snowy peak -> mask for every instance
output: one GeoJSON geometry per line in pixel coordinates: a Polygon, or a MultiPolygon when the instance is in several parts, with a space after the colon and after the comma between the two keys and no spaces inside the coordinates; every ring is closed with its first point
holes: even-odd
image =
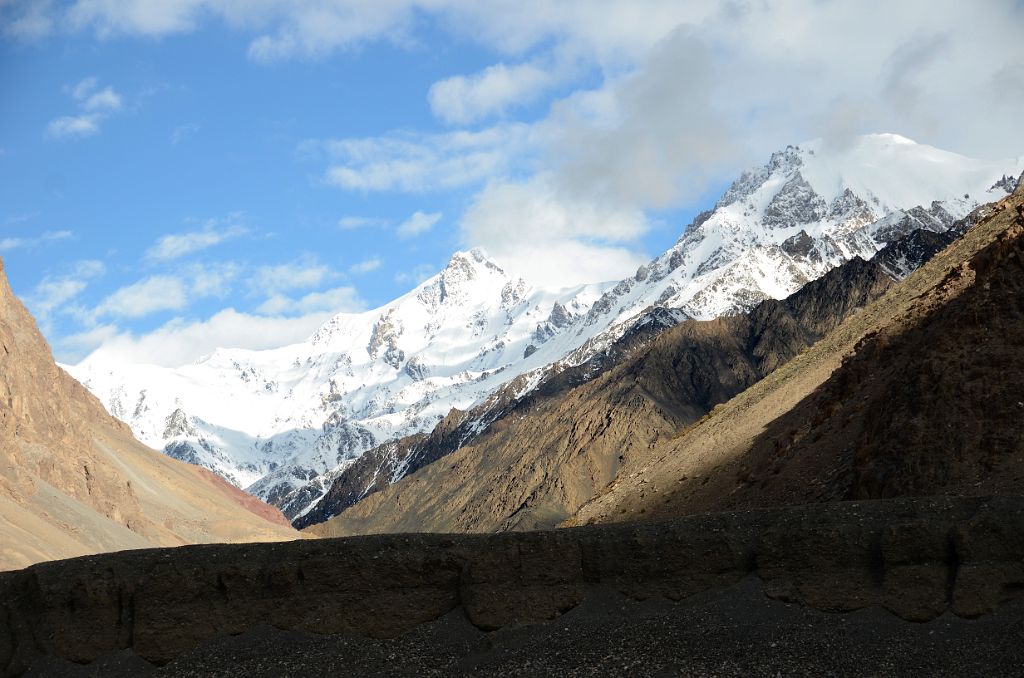
{"type": "Polygon", "coordinates": [[[466,252],[456,252],[441,272],[424,282],[414,293],[419,301],[433,310],[443,305],[459,304],[483,295],[498,293],[511,281],[507,274],[478,247],[466,252]]]}
{"type": "MultiPolygon", "coordinates": [[[[981,161],[918,143],[897,134],[872,134],[858,137],[846,146],[833,146],[818,138],[774,153],[765,165],[747,170],[732,184],[715,206],[716,212],[760,193],[770,201],[779,200],[766,211],[767,224],[779,223],[787,205],[800,205],[805,209],[804,218],[816,215],[823,202],[830,205],[830,210],[848,203],[852,196],[878,213],[929,204],[933,201],[970,200],[970,192],[965,199],[965,186],[972,186],[977,194],[975,202],[1004,175],[992,170],[1009,164],[981,161]]],[[[1020,162],[1009,161],[1010,166],[1020,162]]]]}

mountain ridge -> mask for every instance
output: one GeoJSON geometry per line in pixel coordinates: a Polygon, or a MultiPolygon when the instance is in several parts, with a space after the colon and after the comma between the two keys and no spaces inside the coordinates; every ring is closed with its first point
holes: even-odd
{"type": "Polygon", "coordinates": [[[127,420],[142,440],[173,455],[212,469],[298,518],[326,493],[333,479],[366,451],[411,434],[429,432],[453,410],[468,411],[513,384],[521,384],[517,397],[530,392],[549,372],[579,365],[611,346],[651,307],[672,307],[679,317],[708,318],[747,310],[766,298],[782,298],[854,255],[869,258],[888,242],[922,227],[940,233],[999,185],[1009,165],[1024,167],[1024,160],[984,163],[923,146],[893,135],[872,135],[837,155],[816,141],[779,151],[763,167],[743,173],[710,211],[699,216],[670,249],[622,281],[563,290],[540,290],[506,274],[480,251],[456,254],[441,273],[392,303],[364,314],[335,316],[305,343],[262,352],[219,350],[201,364],[173,369],[105,364],[100,354],[69,369],[99,395],[111,412],[127,420]],[[914,182],[899,177],[907,168],[920,170],[914,182]],[[189,426],[168,426],[169,419],[189,426]]]}

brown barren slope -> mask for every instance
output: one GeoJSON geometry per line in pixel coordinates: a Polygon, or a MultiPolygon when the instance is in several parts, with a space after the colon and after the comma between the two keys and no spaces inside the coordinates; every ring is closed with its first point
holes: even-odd
{"type": "Polygon", "coordinates": [[[168,458],[136,442],[127,426],[108,415],[98,400],[54,363],[50,350],[28,312],[12,292],[0,264],[0,570],[17,568],[40,561],[122,549],[195,543],[294,539],[297,535],[278,511],[243,493],[207,471],[168,458]]]}
{"type": "Polygon", "coordinates": [[[902,496],[1018,494],[1024,486],[1024,189],[1019,187],[993,214],[864,311],[852,317],[822,341],[675,438],[651,451],[630,473],[621,474],[608,491],[581,509],[570,524],[647,519],[722,509],[902,496]]]}

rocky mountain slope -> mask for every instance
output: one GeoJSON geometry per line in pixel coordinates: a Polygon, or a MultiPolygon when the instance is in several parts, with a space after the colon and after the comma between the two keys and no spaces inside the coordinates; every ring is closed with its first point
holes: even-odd
{"type": "MultiPolygon", "coordinates": [[[[621,364],[615,365],[580,386],[523,402],[452,454],[426,466],[378,495],[368,496],[334,520],[325,535],[388,531],[488,531],[550,527],[565,519],[608,484],[635,457],[757,381],[813,343],[848,315],[883,293],[892,282],[877,265],[857,258],[811,283],[784,301],[766,300],[749,313],[707,321],[685,320],[634,351],[621,364]]],[[[330,505],[342,487],[338,482],[309,515],[324,520],[346,507],[330,505]]]]}
{"type": "MultiPolygon", "coordinates": [[[[651,307],[673,309],[659,321],[668,326],[684,318],[708,319],[749,309],[765,299],[781,299],[853,256],[869,258],[886,245],[919,228],[939,234],[977,205],[1005,195],[1005,173],[1024,170],[1024,159],[995,163],[981,162],[914,143],[896,135],[870,135],[845,149],[831,149],[818,140],[774,154],[766,165],[744,173],[710,211],[699,216],[674,246],[622,282],[564,290],[540,290],[509,276],[479,251],[456,254],[441,273],[390,305],[362,314],[337,316],[304,343],[269,351],[220,350],[193,365],[171,368],[117,364],[98,352],[70,370],[145,442],[177,458],[208,467],[300,520],[365,451],[384,445],[377,457],[394,463],[377,467],[378,480],[397,481],[406,471],[401,458],[384,452],[405,436],[430,433],[453,410],[470,411],[501,391],[500,401],[520,399],[553,373],[583,365],[638,327],[651,307]]],[[[481,431],[491,420],[459,418],[457,411],[441,428],[460,429],[460,435],[481,431]]]]}
{"type": "Polygon", "coordinates": [[[0,570],[22,567],[34,562],[113,550],[216,541],[282,540],[297,536],[277,510],[244,493],[208,471],[167,458],[136,441],[126,425],[110,416],[94,396],[54,363],[50,350],[24,306],[13,294],[0,264],[0,570]]]}
{"type": "MultiPolygon", "coordinates": [[[[514,381],[468,412],[455,410],[428,435],[419,434],[388,442],[367,452],[354,463],[333,474],[329,489],[313,508],[293,522],[300,529],[325,521],[358,502],[464,446],[486,455],[493,444],[494,425],[507,417],[513,418],[512,431],[528,431],[524,436],[530,439],[542,413],[551,409],[549,401],[597,377],[648,348],[653,338],[681,322],[679,311],[655,307],[641,314],[618,340],[583,363],[574,366],[554,365],[529,393],[519,396],[519,385],[514,381]]],[[[713,359],[714,369],[704,371],[705,383],[749,384],[788,359],[851,310],[848,299],[837,299],[842,294],[855,296],[864,284],[875,284],[878,290],[886,288],[885,276],[895,281],[905,277],[955,240],[989,211],[983,206],[942,233],[919,229],[883,247],[866,267],[859,256],[791,296],[782,308],[799,308],[796,324],[787,313],[773,315],[758,308],[751,316],[761,318],[750,345],[761,343],[754,352],[774,352],[773,358],[744,374],[745,380],[734,381],[734,363],[713,359]],[[793,346],[771,346],[788,332],[793,346]],[[810,322],[814,328],[794,331],[797,326],[810,322]]],[[[691,385],[672,395],[684,399],[691,422],[719,401],[704,395],[698,396],[691,385]]],[[[519,461],[513,444],[507,462],[512,468],[519,461]]],[[[597,434],[600,438],[615,427],[607,426],[597,434]]],[[[765,309],[780,308],[773,302],[765,302],[765,309]]],[[[560,424],[551,421],[556,439],[560,424]]],[[[564,416],[572,418],[572,410],[565,410],[564,416]]],[[[517,433],[507,433],[505,437],[515,439],[517,433]]],[[[731,395],[736,392],[727,387],[723,390],[731,395]]]]}
{"type": "Polygon", "coordinates": [[[1013,494],[1020,491],[1024,476],[1024,317],[1024,189],[1020,188],[989,217],[860,314],[854,316],[811,349],[671,441],[652,449],[602,495],[581,509],[572,522],[600,522],[663,516],[724,508],[900,496],[1013,494]]]}
{"type": "Polygon", "coordinates": [[[782,302],[765,301],[748,314],[707,321],[688,320],[667,331],[616,366],[600,374],[590,383],[514,409],[456,452],[424,468],[378,494],[351,501],[351,480],[343,474],[309,517],[321,520],[342,513],[313,531],[330,536],[371,532],[412,531],[487,531],[552,527],[573,514],[592,498],[631,474],[640,478],[637,496],[647,496],[646,479],[636,473],[684,428],[801,353],[846,320],[855,322],[864,306],[882,296],[893,283],[886,271],[897,265],[916,268],[936,254],[944,244],[995,210],[985,205],[936,239],[924,238],[919,230],[885,248],[869,263],[858,258],[840,266],[782,302]]]}

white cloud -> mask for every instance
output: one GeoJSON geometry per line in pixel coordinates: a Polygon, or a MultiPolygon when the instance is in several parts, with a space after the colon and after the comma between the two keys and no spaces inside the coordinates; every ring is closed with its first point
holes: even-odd
{"type": "MultiPolygon", "coordinates": [[[[314,286],[317,282],[336,277],[334,273],[310,259],[279,266],[258,268],[249,283],[253,292],[269,295],[252,314],[227,308],[206,319],[189,318],[185,315],[192,302],[203,297],[224,297],[231,291],[232,285],[248,269],[231,262],[180,267],[174,274],[151,276],[119,289],[92,308],[65,305],[62,312],[78,320],[83,330],[54,341],[61,361],[73,363],[94,352],[131,362],[177,365],[189,363],[219,347],[270,348],[305,339],[321,324],[337,313],[362,311],[365,304],[354,287],[346,286],[314,291],[294,297],[288,296],[283,290],[314,286]],[[125,321],[174,310],[176,316],[155,330],[140,334],[124,328],[125,321]]],[[[48,293],[47,310],[58,308],[81,293],[88,263],[103,267],[97,262],[83,262],[77,273],[83,273],[82,279],[70,276],[39,287],[39,298],[48,293]]]]}
{"type": "Polygon", "coordinates": [[[204,5],[216,5],[202,0],[174,0],[158,2],[147,0],[128,0],[120,1],[100,0],[77,0],[67,12],[67,19],[71,26],[79,28],[92,28],[103,38],[116,33],[156,36],[192,30],[204,5]]]}
{"type": "Polygon", "coordinates": [[[277,294],[270,297],[256,310],[261,313],[267,315],[281,315],[290,316],[326,312],[336,313],[363,310],[365,306],[355,289],[350,286],[343,286],[323,291],[313,292],[298,298],[291,298],[285,295],[277,294]]]}
{"type": "Polygon", "coordinates": [[[46,129],[46,136],[55,139],[76,138],[80,139],[99,134],[101,127],[101,123],[111,115],[122,108],[123,99],[112,87],[98,88],[98,80],[94,77],[87,77],[75,84],[64,88],[65,92],[71,96],[80,110],[78,114],[60,116],[49,122],[46,129]]]}
{"type": "Polygon", "coordinates": [[[73,264],[70,271],[61,275],[47,275],[38,283],[26,300],[34,315],[43,325],[47,324],[51,315],[72,300],[85,290],[91,280],[103,275],[106,269],[102,262],[95,260],[83,260],[73,264]]]}
{"type": "Polygon", "coordinates": [[[5,35],[21,41],[31,41],[40,39],[49,35],[53,30],[54,24],[51,0],[30,0],[14,1],[8,0],[8,2],[0,2],[0,31],[5,35]]]}
{"type": "Polygon", "coordinates": [[[365,274],[376,270],[380,268],[382,264],[382,260],[378,257],[373,257],[368,259],[358,262],[350,266],[348,270],[350,274],[365,274]]]}
{"type": "Polygon", "coordinates": [[[74,363],[93,352],[96,358],[131,364],[154,364],[166,366],[177,366],[192,363],[202,356],[224,347],[256,349],[273,348],[305,340],[335,313],[326,311],[297,316],[264,316],[240,312],[229,307],[204,320],[175,318],[154,331],[141,335],[123,331],[112,325],[97,326],[79,334],[69,336],[57,342],[58,355],[63,362],[74,363]]]}
{"type": "Polygon", "coordinates": [[[93,311],[94,317],[140,318],[160,311],[179,310],[187,306],[189,299],[187,286],[181,278],[167,275],[155,275],[121,288],[104,299],[93,311]]]}
{"type": "Polygon", "coordinates": [[[20,248],[26,248],[35,247],[48,242],[63,240],[68,239],[73,237],[73,233],[68,230],[44,232],[41,236],[33,237],[7,237],[0,240],[0,252],[8,251],[20,248]]]}
{"type": "Polygon", "coordinates": [[[64,138],[83,138],[95,135],[100,131],[99,122],[99,116],[88,114],[73,116],[62,116],[51,121],[47,127],[47,136],[57,139],[64,138]]]}
{"type": "Polygon", "coordinates": [[[528,147],[530,128],[524,125],[505,125],[475,132],[460,131],[433,135],[399,133],[378,137],[335,140],[322,144],[334,160],[326,174],[327,182],[345,189],[364,191],[402,191],[416,193],[454,188],[482,182],[488,178],[507,171],[513,159],[528,147]]]}
{"type": "Polygon", "coordinates": [[[676,31],[654,49],[641,68],[607,88],[595,114],[593,99],[570,99],[557,105],[551,124],[558,127],[551,150],[551,164],[558,168],[558,182],[578,195],[590,194],[644,207],[667,207],[682,198],[695,198],[712,181],[729,172],[737,162],[736,141],[740,134],[729,122],[727,114],[715,105],[716,66],[710,50],[687,29],[676,31]]]}
{"type": "Polygon", "coordinates": [[[471,76],[455,76],[434,83],[429,90],[428,99],[434,115],[446,122],[454,124],[465,124],[474,122],[496,113],[501,113],[511,107],[532,103],[547,89],[560,81],[561,75],[551,68],[532,63],[526,63],[510,66],[500,63],[488,67],[481,72],[471,76]]]}
{"type": "Polygon", "coordinates": [[[270,266],[262,266],[257,269],[251,279],[250,283],[254,291],[272,294],[291,290],[315,287],[326,281],[335,278],[337,274],[327,266],[320,263],[311,257],[307,257],[293,262],[270,266]]]}
{"type": "Polygon", "coordinates": [[[494,182],[484,190],[466,212],[460,225],[463,240],[468,245],[481,245],[506,268],[537,284],[555,286],[610,280],[628,275],[649,258],[636,248],[636,241],[649,227],[641,210],[589,200],[580,200],[558,193],[551,178],[540,176],[526,183],[494,182]]]}
{"type": "Polygon", "coordinates": [[[247,228],[237,224],[223,224],[216,220],[209,220],[201,230],[177,234],[170,234],[160,237],[154,245],[147,250],[146,258],[157,261],[169,261],[216,245],[227,240],[249,233],[247,228]]]}
{"type": "Polygon", "coordinates": [[[194,264],[183,269],[188,279],[191,293],[197,297],[215,297],[222,298],[227,296],[232,291],[232,284],[244,270],[241,266],[232,262],[224,262],[213,264],[194,264]]]}
{"type": "Polygon", "coordinates": [[[118,111],[122,106],[122,97],[109,86],[101,90],[93,93],[81,102],[82,108],[87,111],[118,111]]]}
{"type": "Polygon", "coordinates": [[[383,226],[387,224],[386,220],[378,218],[350,216],[339,219],[337,225],[340,230],[355,230],[364,228],[377,227],[383,226]]]}
{"type": "MultiPolygon", "coordinates": [[[[975,3],[869,0],[787,0],[772,3],[747,0],[589,0],[490,2],[459,0],[304,0],[293,2],[218,0],[145,1],[76,0],[69,10],[42,4],[36,15],[76,30],[91,30],[102,36],[117,33],[164,35],[191,31],[212,20],[252,36],[248,54],[255,59],[317,57],[377,40],[420,50],[420,29],[426,25],[499,54],[492,68],[440,82],[432,97],[437,113],[446,119],[470,121],[501,110],[546,88],[540,71],[563,62],[580,63],[579,75],[597,72],[612,89],[624,75],[648,69],[651,50],[667,40],[681,50],[677,71],[660,102],[656,92],[644,92],[653,121],[671,119],[671,111],[683,113],[677,130],[716,111],[720,130],[728,130],[738,154],[727,163],[713,161],[715,175],[720,165],[744,163],[782,145],[819,135],[838,99],[856,96],[863,111],[854,119],[856,132],[890,130],[951,150],[980,155],[998,153],[1019,130],[1016,112],[1024,105],[1021,68],[1024,56],[1019,36],[1024,24],[1024,7],[1016,0],[975,3]],[[710,69],[715,74],[711,87],[700,81],[710,69]],[[701,46],[705,53],[691,64],[684,55],[698,53],[701,46]],[[688,33],[689,40],[670,39],[673,32],[688,33]],[[695,90],[686,105],[685,93],[695,90]]],[[[398,167],[378,167],[375,174],[343,163],[330,177],[341,186],[367,190],[423,184],[423,175],[411,178],[398,167]]],[[[671,172],[652,193],[657,203],[674,191],[694,195],[706,172],[693,173],[694,161],[681,160],[681,170],[674,166],[685,143],[675,141],[666,158],[652,158],[671,172]]],[[[639,130],[644,116],[632,115],[629,130],[608,140],[616,148],[639,130]]],[[[19,17],[31,3],[15,3],[6,18],[19,17]]],[[[602,154],[597,149],[579,162],[587,168],[602,154]]],[[[694,138],[695,157],[700,158],[707,144],[694,138]]],[[[644,143],[636,158],[652,151],[644,143]]]]}
{"type": "Polygon", "coordinates": [[[428,231],[441,219],[442,213],[425,213],[421,211],[416,211],[398,226],[396,231],[400,238],[410,238],[428,231]]]}

